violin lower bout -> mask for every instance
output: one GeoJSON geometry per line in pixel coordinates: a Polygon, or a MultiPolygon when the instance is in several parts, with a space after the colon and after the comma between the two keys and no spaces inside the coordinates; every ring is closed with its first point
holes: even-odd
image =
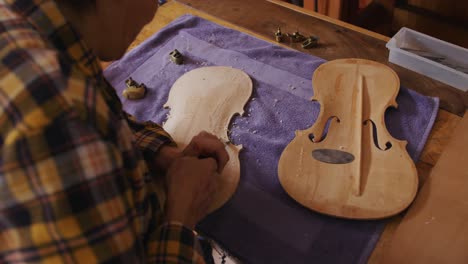
{"type": "MultiPolygon", "coordinates": [[[[306,136],[298,136],[286,147],[281,156],[278,171],[280,183],[284,189],[291,197],[304,206],[310,209],[324,214],[342,218],[357,219],[380,219],[395,215],[407,208],[415,198],[418,186],[418,180],[416,168],[405,149],[406,142],[397,143],[388,150],[381,150],[370,144],[363,145],[361,158],[357,158],[349,163],[341,164],[334,164],[323,162],[313,158],[312,151],[322,148],[322,143],[314,143],[306,136]],[[355,167],[361,161],[361,175],[356,175],[355,167]]],[[[335,146],[336,150],[344,147],[335,146]]],[[[332,144],[328,143],[327,148],[332,144]]]]}

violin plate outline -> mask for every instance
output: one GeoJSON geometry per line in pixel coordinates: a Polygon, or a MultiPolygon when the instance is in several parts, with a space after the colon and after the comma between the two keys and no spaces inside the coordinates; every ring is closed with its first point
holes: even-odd
{"type": "Polygon", "coordinates": [[[215,195],[214,202],[209,210],[211,212],[221,207],[232,197],[238,185],[240,177],[240,168],[239,153],[242,147],[231,144],[228,135],[228,127],[233,116],[244,113],[244,107],[251,96],[253,88],[252,79],[244,72],[235,68],[219,66],[197,68],[184,74],[172,86],[168,100],[164,107],[170,109],[168,120],[164,123],[163,127],[172,137],[180,149],[185,148],[193,137],[204,131],[208,132],[216,136],[226,144],[226,149],[230,158],[218,180],[219,188],[215,195]]]}
{"type": "Polygon", "coordinates": [[[314,96],[312,100],[319,101],[321,107],[319,116],[312,128],[296,131],[296,136],[282,152],[278,166],[278,176],[281,185],[290,197],[309,209],[331,216],[352,219],[379,219],[395,215],[407,208],[415,198],[418,186],[418,179],[416,167],[406,150],[406,141],[394,139],[386,129],[384,115],[387,108],[397,106],[396,99],[400,84],[397,74],[388,66],[372,61],[361,59],[343,59],[326,62],[316,69],[313,78],[314,96]],[[316,150],[340,150],[354,156],[354,162],[333,164],[314,159],[311,154],[316,150]],[[323,131],[331,116],[341,121],[331,123],[325,137],[314,141],[309,135],[324,135],[323,131]],[[378,144],[385,144],[384,149],[378,144]]]}

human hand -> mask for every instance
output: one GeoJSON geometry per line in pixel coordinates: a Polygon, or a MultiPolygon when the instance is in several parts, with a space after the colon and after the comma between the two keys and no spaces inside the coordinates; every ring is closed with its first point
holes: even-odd
{"type": "Polygon", "coordinates": [[[166,145],[167,146],[162,146],[155,157],[154,162],[154,163],[156,167],[164,172],[166,172],[174,161],[179,158],[183,156],[182,151],[177,148],[177,147],[166,145]]]}
{"type": "Polygon", "coordinates": [[[226,151],[223,143],[215,136],[207,132],[203,131],[193,138],[189,144],[184,150],[185,151],[180,151],[177,147],[166,145],[167,146],[162,146],[157,155],[155,156],[154,163],[156,167],[163,171],[167,171],[170,166],[174,160],[183,156],[206,157],[210,157],[214,158],[217,162],[218,168],[218,173],[221,173],[224,167],[229,160],[229,156],[226,151]]]}
{"type": "Polygon", "coordinates": [[[207,132],[203,131],[193,138],[187,147],[182,152],[184,156],[205,157],[209,157],[215,159],[217,163],[217,170],[220,174],[229,160],[229,156],[225,148],[225,145],[215,136],[207,132]]]}
{"type": "Polygon", "coordinates": [[[194,228],[196,224],[208,214],[208,210],[213,201],[214,194],[218,186],[216,177],[220,176],[216,173],[217,165],[215,159],[211,158],[200,159],[196,157],[187,157],[177,158],[171,165],[167,173],[167,193],[166,216],[168,221],[172,221],[179,222],[190,228],[194,228]]]}

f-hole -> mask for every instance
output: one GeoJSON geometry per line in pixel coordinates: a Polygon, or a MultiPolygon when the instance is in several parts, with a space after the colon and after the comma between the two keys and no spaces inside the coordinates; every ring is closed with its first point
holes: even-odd
{"type": "Polygon", "coordinates": [[[311,132],[308,136],[311,142],[315,143],[319,143],[323,141],[324,141],[327,136],[328,130],[331,124],[331,122],[334,118],[336,121],[336,123],[340,123],[340,119],[339,118],[335,116],[330,116],[332,117],[329,117],[324,128],[322,132],[321,139],[322,140],[315,140],[316,138],[314,134],[312,133],[311,132]]]}
{"type": "Polygon", "coordinates": [[[372,133],[374,144],[377,148],[383,151],[386,151],[392,148],[392,146],[391,142],[386,142],[385,144],[385,148],[380,147],[380,145],[378,141],[377,130],[375,123],[371,120],[367,120],[363,122],[363,124],[364,126],[371,122],[372,126],[372,133]]]}

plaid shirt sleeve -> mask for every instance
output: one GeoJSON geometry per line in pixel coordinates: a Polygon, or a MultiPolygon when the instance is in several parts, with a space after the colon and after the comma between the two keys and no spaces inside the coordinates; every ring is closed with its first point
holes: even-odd
{"type": "Polygon", "coordinates": [[[2,162],[0,166],[0,263],[21,262],[64,263],[99,263],[103,262],[120,263],[140,263],[144,260],[149,263],[203,263],[198,242],[193,231],[175,223],[160,223],[157,216],[161,214],[158,200],[152,203],[153,216],[149,219],[142,218],[150,212],[144,209],[133,197],[147,193],[143,203],[158,199],[151,191],[151,184],[135,189],[138,184],[138,177],[131,182],[124,173],[125,162],[116,146],[101,137],[95,130],[75,119],[61,119],[43,128],[30,130],[17,134],[6,141],[2,149],[2,162]]]}
{"type": "Polygon", "coordinates": [[[133,130],[136,143],[139,148],[142,152],[144,156],[146,161],[152,162],[152,159],[163,145],[173,146],[176,147],[176,144],[168,133],[159,125],[153,122],[149,121],[141,122],[137,121],[135,117],[131,115],[126,113],[126,118],[129,125],[132,130],[133,130]]]}
{"type": "Polygon", "coordinates": [[[113,100],[111,88],[101,82],[102,70],[92,52],[88,50],[61,14],[54,1],[8,0],[0,3],[0,243],[0,263],[203,263],[202,250],[195,232],[177,223],[165,223],[164,212],[165,195],[163,184],[158,184],[157,179],[148,176],[148,168],[138,148],[148,153],[156,153],[162,144],[173,144],[169,136],[160,127],[147,123],[138,123],[129,117],[128,123],[135,134],[137,147],[130,141],[134,136],[121,116],[120,101],[113,100]]]}

